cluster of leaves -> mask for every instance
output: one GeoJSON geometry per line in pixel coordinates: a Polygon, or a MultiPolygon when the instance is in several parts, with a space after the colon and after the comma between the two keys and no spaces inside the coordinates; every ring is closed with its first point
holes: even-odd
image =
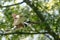
{"type": "MultiPolygon", "coordinates": [[[[43,1],[39,0],[32,0],[31,3],[31,4],[35,4],[33,6],[37,7],[39,10],[39,11],[43,12],[41,13],[45,19],[45,22],[41,22],[41,21],[35,13],[34,10],[30,9],[32,8],[27,5],[23,7],[24,6],[18,5],[13,6],[9,7],[6,7],[3,11],[4,16],[6,21],[3,23],[2,21],[0,25],[0,30],[2,27],[5,31],[7,28],[7,31],[9,27],[11,29],[13,27],[12,24],[13,22],[12,13],[21,14],[23,14],[27,19],[25,20],[28,20],[29,18],[30,21],[40,23],[38,24],[33,24],[32,27],[38,31],[42,30],[40,31],[46,31],[45,28],[46,24],[44,23],[47,22],[52,30],[57,33],[60,33],[59,29],[60,31],[59,27],[60,29],[60,24],[59,26],[60,22],[60,15],[59,17],[60,11],[60,4],[59,6],[60,2],[57,0],[52,0],[51,2],[47,1],[49,2],[45,2],[44,0],[43,1]]],[[[26,27],[21,31],[26,32],[31,32],[31,28],[27,27],[26,27]],[[27,29],[28,29],[28,30],[27,31],[27,29]]],[[[10,40],[18,40],[18,38],[19,38],[21,37],[17,35],[13,35],[12,38],[14,38],[10,40]],[[16,38],[16,39],[15,39],[15,38],[16,38]]],[[[10,2],[13,0],[1,0],[5,2],[7,1],[10,2]]],[[[17,0],[15,0],[15,1],[16,1],[17,0]]],[[[13,32],[14,32],[14,31],[13,30],[13,32]]],[[[34,30],[34,32],[35,32],[35,31],[34,30]]],[[[9,36],[9,35],[8,34],[8,36],[9,36]]],[[[44,36],[43,35],[43,37],[44,37],[44,36]]],[[[44,39],[43,38],[43,40],[44,40],[44,39]]]]}

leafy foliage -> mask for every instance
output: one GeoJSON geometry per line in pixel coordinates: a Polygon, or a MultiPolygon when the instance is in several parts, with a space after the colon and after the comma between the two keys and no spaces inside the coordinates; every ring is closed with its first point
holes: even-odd
{"type": "MultiPolygon", "coordinates": [[[[46,34],[43,35],[43,34],[40,34],[39,38],[37,40],[45,40],[45,38],[48,38],[46,40],[51,40],[51,39],[53,40],[54,39],[54,40],[57,40],[60,39],[60,0],[52,0],[50,1],[50,0],[28,0],[28,1],[25,0],[24,2],[25,2],[25,6],[22,6],[23,4],[22,5],[19,5],[15,2],[16,0],[13,1],[13,3],[11,5],[13,4],[17,4],[18,5],[10,6],[7,4],[6,6],[4,3],[6,3],[6,2],[12,2],[12,0],[0,0],[0,5],[1,6],[0,9],[2,13],[1,14],[5,15],[2,17],[1,15],[0,18],[1,20],[0,20],[0,28],[2,31],[4,31],[4,34],[6,31],[7,33],[11,33],[12,32],[13,33],[13,32],[25,32],[25,33],[28,32],[31,33],[32,32],[32,33],[35,32],[36,34],[37,32],[39,33],[39,32],[46,32],[46,31],[49,32],[48,34],[51,34],[49,36],[51,35],[52,36],[52,38],[49,37],[46,37],[46,34]],[[22,14],[23,16],[25,16],[26,20],[30,20],[31,22],[37,22],[37,24],[28,24],[28,26],[25,26],[22,30],[21,29],[18,29],[18,30],[12,30],[13,27],[12,23],[13,24],[13,18],[12,18],[12,15],[13,13],[19,14],[19,15],[22,14]],[[34,30],[33,30],[29,27],[29,25],[31,25],[32,28],[34,28],[34,30]],[[58,37],[52,33],[54,33],[58,35],[58,37]],[[50,31],[52,31],[52,32],[49,32],[49,29],[50,29],[50,31]],[[46,26],[49,26],[46,28],[46,26]],[[40,39],[40,37],[42,38],[40,39]],[[44,19],[44,22],[43,19],[44,19]],[[40,15],[40,14],[42,14],[40,15]],[[44,16],[42,17],[42,16],[44,16]],[[43,17],[45,17],[43,18],[43,17]],[[50,28],[48,29],[48,28],[50,28]],[[8,31],[8,30],[10,30],[8,31]],[[2,1],[3,1],[3,2],[2,1]],[[29,2],[29,3],[28,2],[29,2]],[[27,3],[28,3],[28,4],[27,3]],[[4,5],[5,5],[5,6],[4,5]],[[35,8],[34,8],[35,7],[35,8]],[[39,14],[38,13],[39,13],[39,14]],[[37,14],[38,14],[38,15],[37,14]],[[2,18],[2,19],[1,18],[2,18]],[[42,21],[43,21],[43,22],[42,21]],[[54,37],[55,36],[55,37],[54,37]],[[50,39],[49,39],[50,38],[50,39]],[[52,39],[53,38],[53,39],[52,39]],[[56,38],[56,39],[55,39],[56,38]]],[[[5,37],[7,40],[19,40],[22,37],[25,36],[24,39],[26,36],[30,36],[30,35],[27,34],[27,35],[22,35],[20,34],[19,36],[18,34],[13,34],[11,35],[11,38],[9,38],[10,37],[10,35],[6,35],[6,37],[5,37]]],[[[34,35],[31,35],[32,38],[34,35]]],[[[2,36],[0,36],[0,40],[2,36]]],[[[4,35],[3,35],[4,36],[4,35]]]]}

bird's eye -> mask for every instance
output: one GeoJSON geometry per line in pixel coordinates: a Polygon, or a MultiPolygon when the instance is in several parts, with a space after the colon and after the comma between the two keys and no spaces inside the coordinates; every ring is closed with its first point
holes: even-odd
{"type": "Polygon", "coordinates": [[[18,18],[13,18],[16,19],[18,18]]]}

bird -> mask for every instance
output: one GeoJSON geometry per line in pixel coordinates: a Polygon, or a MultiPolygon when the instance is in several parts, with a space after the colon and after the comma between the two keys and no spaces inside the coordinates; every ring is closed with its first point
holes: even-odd
{"type": "Polygon", "coordinates": [[[17,29],[20,28],[20,29],[24,27],[25,23],[24,25],[25,17],[24,16],[20,14],[21,15],[13,13],[12,15],[13,19],[13,24],[12,24],[16,30],[17,29]]]}

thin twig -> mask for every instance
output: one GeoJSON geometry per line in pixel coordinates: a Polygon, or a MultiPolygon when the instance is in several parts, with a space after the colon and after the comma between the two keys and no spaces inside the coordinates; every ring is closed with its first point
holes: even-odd
{"type": "Polygon", "coordinates": [[[1,8],[6,7],[8,7],[18,5],[23,3],[25,2],[21,2],[19,3],[18,3],[10,5],[5,6],[1,6],[1,8]]]}

